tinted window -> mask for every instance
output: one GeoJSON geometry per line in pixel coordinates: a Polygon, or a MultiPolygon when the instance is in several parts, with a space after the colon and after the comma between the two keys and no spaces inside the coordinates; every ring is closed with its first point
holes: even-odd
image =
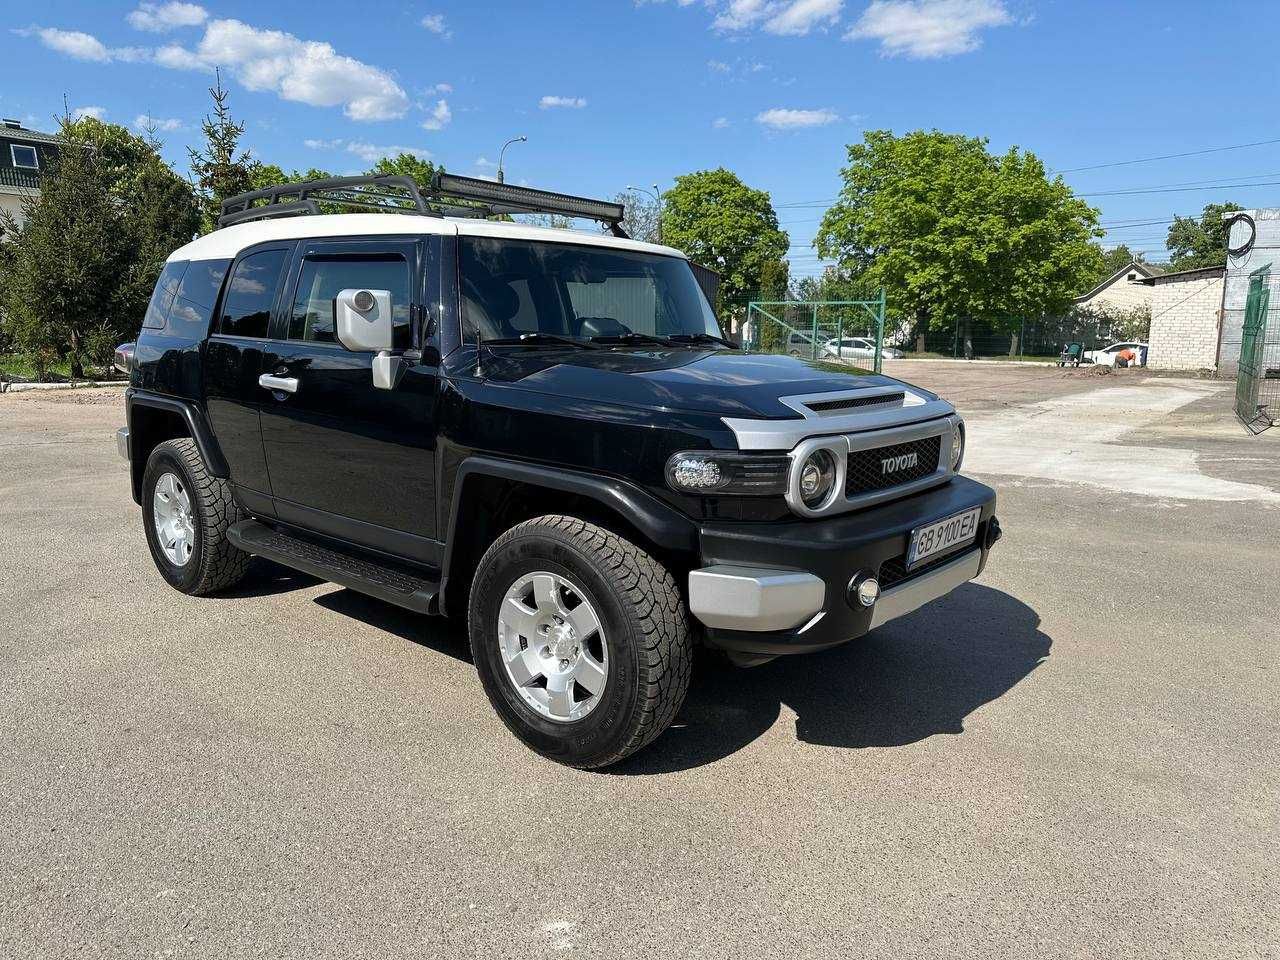
{"type": "Polygon", "coordinates": [[[19,168],[34,169],[38,169],[38,158],[36,150],[33,147],[14,144],[11,147],[11,155],[14,166],[19,168]]]}
{"type": "Polygon", "coordinates": [[[216,302],[218,293],[231,261],[225,260],[191,261],[177,291],[178,297],[195,305],[212,309],[216,302]]]}
{"type": "Polygon", "coordinates": [[[220,332],[228,335],[265,338],[268,334],[271,311],[283,270],[286,253],[282,250],[270,250],[248,255],[237,264],[229,281],[221,312],[220,332]]]}
{"type": "Polygon", "coordinates": [[[389,290],[391,294],[395,349],[408,349],[413,345],[410,324],[409,273],[406,261],[399,255],[390,254],[356,257],[308,257],[303,263],[290,316],[288,339],[336,343],[334,304],[338,293],[347,289],[389,290]]]}
{"type": "Polygon", "coordinates": [[[188,265],[186,261],[167,263],[160,274],[145,314],[142,326],[148,329],[161,329],[165,326],[167,317],[177,289],[188,265]]]}

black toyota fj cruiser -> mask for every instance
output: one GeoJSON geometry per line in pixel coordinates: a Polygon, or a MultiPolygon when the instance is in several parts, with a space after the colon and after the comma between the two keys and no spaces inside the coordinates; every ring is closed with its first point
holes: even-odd
{"type": "Polygon", "coordinates": [[[445,175],[425,192],[405,178],[341,178],[272,188],[226,201],[219,229],[172,253],[159,279],[138,339],[117,352],[131,379],[120,442],[154,561],[167,582],[189,594],[210,594],[236,584],[254,554],[418,612],[467,617],[473,659],[493,707],[518,738],[552,760],[602,768],[645,746],[669,725],[686,695],[693,645],[708,644],[743,666],[844,643],[975,578],[999,534],[993,490],[959,475],[965,427],[950,405],[930,392],[878,375],[845,373],[787,356],[744,354],[726,339],[689,262],[677,250],[626,240],[618,205],[445,175]],[[491,218],[522,211],[599,219],[609,235],[542,229],[491,218]],[[322,214],[327,205],[377,209],[377,213],[322,214]]]}

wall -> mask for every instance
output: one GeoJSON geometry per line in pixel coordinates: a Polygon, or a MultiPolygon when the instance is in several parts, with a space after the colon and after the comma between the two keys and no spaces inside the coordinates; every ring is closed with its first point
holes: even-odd
{"type": "Polygon", "coordinates": [[[1149,336],[1148,367],[1152,369],[1175,370],[1212,369],[1216,367],[1224,277],[1220,275],[1193,274],[1189,277],[1160,282],[1150,287],[1152,322],[1149,336]]]}
{"type": "MultiPolygon", "coordinates": [[[[1280,209],[1269,208],[1244,211],[1256,221],[1257,235],[1253,247],[1247,252],[1238,256],[1228,256],[1223,318],[1219,350],[1219,376],[1234,378],[1237,373],[1240,351],[1244,313],[1248,291],[1250,274],[1259,269],[1270,265],[1273,280],[1280,275],[1280,209]]],[[[1249,232],[1246,225],[1237,224],[1232,227],[1229,239],[1230,247],[1244,244],[1249,232]]]]}
{"type": "MultiPolygon", "coordinates": [[[[1127,275],[1117,280],[1108,287],[1086,301],[1078,301],[1076,306],[1094,309],[1129,310],[1150,303],[1152,289],[1136,281],[1127,280],[1127,275]]],[[[1142,274],[1137,274],[1138,279],[1142,279],[1142,274]]]]}
{"type": "Polygon", "coordinates": [[[10,213],[18,220],[19,224],[23,223],[22,208],[22,198],[15,195],[0,193],[0,209],[10,213]]]}

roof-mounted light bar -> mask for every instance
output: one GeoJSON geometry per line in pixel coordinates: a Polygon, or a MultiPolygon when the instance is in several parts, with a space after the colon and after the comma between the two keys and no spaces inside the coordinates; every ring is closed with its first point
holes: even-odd
{"type": "Polygon", "coordinates": [[[597,200],[441,172],[436,174],[433,183],[433,192],[455,198],[490,204],[495,213],[540,213],[593,219],[609,225],[616,225],[623,219],[625,211],[623,204],[597,200]]]}

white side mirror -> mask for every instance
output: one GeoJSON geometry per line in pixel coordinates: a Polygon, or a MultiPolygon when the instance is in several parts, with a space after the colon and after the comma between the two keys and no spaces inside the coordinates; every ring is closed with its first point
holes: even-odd
{"type": "Polygon", "coordinates": [[[344,289],[335,297],[335,324],[337,339],[347,350],[379,352],[392,350],[393,343],[392,298],[389,290],[344,289]]]}

